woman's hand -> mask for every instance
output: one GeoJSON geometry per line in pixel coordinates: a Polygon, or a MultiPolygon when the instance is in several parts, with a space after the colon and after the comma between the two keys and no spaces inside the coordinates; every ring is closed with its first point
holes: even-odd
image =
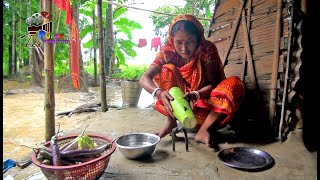
{"type": "Polygon", "coordinates": [[[192,111],[193,109],[194,104],[200,97],[200,95],[193,91],[194,92],[186,92],[184,96],[184,100],[185,98],[188,102],[189,101],[192,111]]]}
{"type": "Polygon", "coordinates": [[[173,112],[170,101],[172,101],[174,98],[170,95],[168,91],[162,91],[158,93],[161,93],[157,96],[159,97],[158,99],[162,101],[168,115],[169,115],[174,118],[173,112]]]}
{"type": "Polygon", "coordinates": [[[194,92],[186,92],[184,96],[184,99],[188,100],[186,101],[197,100],[198,98],[198,97],[196,93],[194,92]]]}

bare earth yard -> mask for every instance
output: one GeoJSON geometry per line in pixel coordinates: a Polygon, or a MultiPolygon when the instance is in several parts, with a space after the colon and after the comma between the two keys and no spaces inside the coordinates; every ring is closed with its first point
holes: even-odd
{"type": "MultiPolygon", "coordinates": [[[[112,156],[108,167],[100,179],[191,179],[202,180],[206,179],[223,180],[238,179],[242,180],[263,179],[269,180],[288,179],[303,180],[308,179],[313,180],[317,179],[317,152],[308,152],[303,144],[300,129],[289,134],[287,142],[279,142],[230,142],[226,141],[219,144],[221,150],[227,148],[241,146],[254,147],[268,152],[275,159],[275,164],[270,168],[263,171],[255,172],[243,171],[226,166],[217,158],[218,152],[194,141],[194,133],[188,133],[189,139],[189,152],[186,152],[183,141],[176,142],[176,151],[172,152],[172,142],[170,136],[163,137],[158,145],[151,159],[143,161],[127,160],[117,149],[112,156]]],[[[31,149],[20,145],[36,146],[43,142],[45,130],[44,125],[44,89],[11,81],[4,80],[3,84],[4,92],[10,91],[12,95],[3,95],[3,159],[9,159],[18,160],[27,156],[31,153],[31,149]]],[[[133,132],[156,132],[165,122],[163,116],[151,107],[147,108],[116,108],[121,102],[120,86],[107,85],[107,93],[108,105],[113,106],[106,112],[94,112],[75,114],[71,116],[56,117],[56,123],[60,123],[60,129],[66,134],[72,133],[78,134],[89,124],[87,132],[92,132],[115,138],[123,134],[133,132]]],[[[56,113],[73,109],[82,104],[99,101],[99,90],[92,90],[88,93],[55,93],[55,109],[56,113]]],[[[40,168],[32,164],[26,168],[13,167],[4,174],[4,178],[11,176],[16,180],[46,180],[40,168]]],[[[150,98],[139,99],[143,102],[150,103],[150,98]]],[[[182,137],[181,132],[177,135],[182,137]]]]}

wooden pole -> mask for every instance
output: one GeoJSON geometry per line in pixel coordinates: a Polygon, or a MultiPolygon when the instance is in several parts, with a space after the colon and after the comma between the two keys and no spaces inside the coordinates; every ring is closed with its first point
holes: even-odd
{"type": "MultiPolygon", "coordinates": [[[[252,4],[252,0],[249,0],[248,5],[248,9],[246,18],[247,20],[247,28],[248,34],[250,34],[251,20],[251,12],[252,4]]],[[[241,74],[240,76],[242,81],[246,80],[245,79],[246,65],[246,52],[244,49],[243,53],[242,62],[241,70],[241,74]]]]}
{"type": "Polygon", "coordinates": [[[279,125],[278,135],[278,139],[281,139],[282,130],[283,120],[284,122],[285,110],[286,100],[287,98],[288,84],[289,68],[291,56],[291,47],[292,39],[293,21],[294,19],[293,14],[294,14],[293,10],[294,6],[293,8],[294,3],[291,2],[291,16],[289,26],[289,32],[288,45],[287,56],[286,65],[285,78],[284,87],[284,91],[282,99],[281,113],[279,125]]]}
{"type": "Polygon", "coordinates": [[[277,13],[277,17],[276,21],[274,47],[273,60],[273,64],[271,81],[269,107],[269,119],[270,127],[273,127],[273,121],[275,113],[276,97],[277,89],[277,83],[278,73],[279,63],[280,43],[280,39],[281,33],[280,35],[281,30],[282,12],[282,0],[278,0],[277,13]]]}
{"type": "Polygon", "coordinates": [[[105,66],[106,76],[111,77],[111,67],[112,69],[111,65],[114,58],[114,39],[113,20],[113,11],[112,4],[108,4],[108,7],[106,11],[106,28],[105,51],[105,66]]]}
{"type": "MultiPolygon", "coordinates": [[[[18,57],[19,66],[17,68],[19,69],[23,67],[24,66],[22,56],[22,45],[21,38],[19,38],[19,59],[18,57]]],[[[20,13],[19,18],[19,37],[23,36],[22,35],[21,33],[22,21],[21,13],[22,9],[22,1],[20,0],[19,3],[19,15],[20,13]]]]}
{"type": "Polygon", "coordinates": [[[240,8],[238,13],[240,13],[235,17],[237,17],[236,21],[235,26],[233,29],[233,31],[230,38],[228,43],[225,49],[226,49],[224,53],[223,59],[222,62],[224,66],[226,65],[226,61],[230,52],[230,51],[232,48],[236,35],[238,29],[241,16],[242,10],[244,7],[246,1],[242,2],[241,3],[240,8]]]}
{"type": "Polygon", "coordinates": [[[97,69],[96,54],[96,23],[95,6],[93,12],[92,10],[93,16],[93,34],[92,38],[93,42],[93,54],[94,70],[94,85],[95,87],[98,83],[97,76],[97,69]]]}
{"type": "Polygon", "coordinates": [[[250,76],[251,82],[255,91],[257,89],[257,85],[256,80],[254,68],[252,55],[250,47],[249,37],[248,33],[247,24],[245,18],[245,9],[243,9],[242,12],[242,23],[243,27],[244,41],[245,48],[247,59],[248,57],[248,65],[250,76]]]}
{"type": "MultiPolygon", "coordinates": [[[[55,115],[54,117],[55,109],[55,105],[54,84],[54,60],[52,54],[53,56],[53,44],[51,43],[45,43],[44,46],[44,59],[45,81],[45,108],[44,106],[45,112],[45,137],[46,141],[50,140],[51,138],[55,133],[55,115]]],[[[52,4],[52,0],[44,0],[44,2],[43,11],[48,12],[50,16],[51,15],[53,11],[52,4]]],[[[50,20],[46,18],[44,18],[44,23],[48,23],[50,20]]]]}
{"type": "Polygon", "coordinates": [[[102,0],[98,0],[97,2],[98,14],[98,33],[99,49],[99,53],[100,71],[100,78],[101,104],[101,110],[102,112],[106,112],[107,111],[106,94],[106,82],[104,57],[104,45],[103,40],[104,42],[103,33],[103,29],[102,10],[102,0]]]}

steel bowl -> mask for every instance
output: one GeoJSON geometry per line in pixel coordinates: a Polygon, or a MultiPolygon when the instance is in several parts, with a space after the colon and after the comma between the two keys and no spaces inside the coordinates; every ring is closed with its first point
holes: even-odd
{"type": "Polygon", "coordinates": [[[160,141],[160,137],[154,134],[148,133],[129,133],[131,134],[127,134],[120,137],[116,140],[116,144],[121,153],[127,158],[130,159],[136,159],[144,157],[149,156],[153,153],[156,147],[156,146],[160,141]]]}

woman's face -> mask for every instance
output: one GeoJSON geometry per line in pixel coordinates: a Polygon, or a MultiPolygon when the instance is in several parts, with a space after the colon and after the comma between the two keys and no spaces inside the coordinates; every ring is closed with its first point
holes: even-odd
{"type": "Polygon", "coordinates": [[[173,39],[174,48],[182,58],[187,60],[190,61],[192,57],[195,53],[197,48],[197,36],[192,34],[190,34],[184,31],[179,30],[174,36],[173,39]]]}

